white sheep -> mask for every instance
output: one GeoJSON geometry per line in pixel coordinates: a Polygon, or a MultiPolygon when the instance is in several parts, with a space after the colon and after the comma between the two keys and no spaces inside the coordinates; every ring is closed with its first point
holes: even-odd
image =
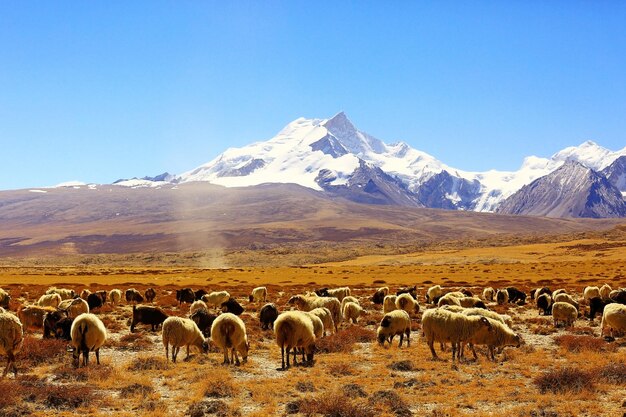
{"type": "Polygon", "coordinates": [[[288,300],[288,304],[294,304],[302,311],[310,311],[319,307],[327,307],[331,312],[335,331],[337,331],[338,327],[342,320],[341,309],[341,305],[338,299],[333,297],[306,297],[301,295],[297,295],[292,297],[288,300]]]}
{"type": "Polygon", "coordinates": [[[495,292],[493,288],[492,287],[488,287],[484,289],[482,295],[483,300],[491,302],[495,301],[494,300],[494,294],[495,292]]]}
{"type": "Polygon", "coordinates": [[[101,347],[105,342],[107,338],[107,332],[105,327],[101,320],[94,314],[87,313],[82,314],[75,318],[70,329],[71,341],[73,348],[73,353],[74,365],[78,368],[80,360],[80,354],[83,353],[83,366],[89,365],[89,352],[95,352],[97,364],[100,364],[99,359],[99,351],[101,347]]]}
{"type": "MultiPolygon", "coordinates": [[[[68,312],[68,317],[72,318],[76,318],[81,314],[89,313],[89,307],[88,303],[84,300],[80,298],[75,298],[77,299],[72,299],[70,303],[67,308],[64,309],[68,312]]],[[[69,299],[65,301],[70,301],[69,299]]]]}
{"type": "Polygon", "coordinates": [[[387,313],[395,310],[396,308],[396,304],[395,304],[397,297],[396,295],[386,295],[383,301],[383,313],[387,313]]]}
{"type": "Polygon", "coordinates": [[[203,301],[208,305],[218,307],[222,306],[220,305],[230,299],[230,294],[226,291],[220,291],[218,292],[212,292],[208,294],[203,295],[201,299],[203,301]]]}
{"type": "Polygon", "coordinates": [[[204,353],[208,352],[208,344],[203,335],[194,321],[190,319],[174,316],[170,316],[162,323],[162,340],[166,353],[166,360],[169,361],[169,346],[172,345],[172,360],[175,364],[178,353],[183,345],[187,347],[187,359],[189,355],[190,346],[194,346],[204,353]]]}
{"type": "Polygon", "coordinates": [[[295,349],[302,348],[307,356],[307,362],[312,365],[314,357],[315,343],[316,340],[313,323],[309,315],[304,312],[298,311],[288,311],[280,314],[274,324],[274,331],[277,345],[281,348],[282,366],[283,370],[290,367],[289,359],[290,351],[294,348],[294,365],[296,365],[295,349]],[[285,364],[285,352],[287,355],[287,360],[285,364]]]}
{"type": "Polygon", "coordinates": [[[247,337],[245,323],[238,317],[231,313],[225,313],[218,316],[214,321],[211,327],[211,341],[218,347],[223,349],[224,357],[224,364],[231,364],[240,365],[238,354],[241,354],[243,362],[246,363],[250,346],[247,337]],[[230,349],[231,355],[230,360],[228,353],[230,349]]]}
{"type": "Polygon", "coordinates": [[[496,312],[488,310],[481,308],[468,308],[462,310],[462,313],[468,316],[481,316],[489,318],[500,322],[510,327],[512,326],[512,320],[511,316],[504,314],[499,314],[496,312]]]}
{"type": "Polygon", "coordinates": [[[490,356],[492,361],[495,361],[495,348],[502,348],[508,346],[520,347],[522,341],[521,337],[510,329],[507,325],[498,320],[487,318],[489,322],[489,327],[481,327],[480,330],[472,334],[465,342],[469,343],[475,360],[477,356],[473,345],[484,345],[488,346],[490,356]]]}
{"type": "Polygon", "coordinates": [[[349,323],[351,320],[355,325],[358,319],[363,312],[362,307],[358,304],[353,302],[349,302],[344,305],[342,312],[344,320],[349,323]]]}
{"type": "Polygon", "coordinates": [[[614,335],[613,331],[622,332],[626,332],[626,305],[616,303],[612,303],[605,306],[602,318],[601,325],[601,336],[604,335],[606,326],[610,329],[610,334],[612,338],[614,335]]]}
{"type": "Polygon", "coordinates": [[[349,287],[339,287],[341,288],[329,289],[327,290],[328,294],[330,297],[334,297],[341,301],[346,297],[351,295],[351,291],[349,287]]]}
{"type": "Polygon", "coordinates": [[[567,302],[555,302],[552,306],[552,314],[555,328],[558,324],[558,322],[564,322],[567,327],[572,326],[574,322],[578,316],[578,310],[574,306],[567,302]]]}
{"type": "Polygon", "coordinates": [[[0,314],[0,354],[7,355],[7,364],[3,373],[3,378],[8,372],[11,368],[16,376],[17,374],[17,368],[15,364],[15,355],[21,350],[23,343],[23,329],[20,321],[14,314],[4,312],[0,314]]]}
{"type": "Polygon", "coordinates": [[[344,298],[341,302],[341,311],[343,312],[344,307],[346,303],[351,302],[353,302],[357,304],[358,305],[360,305],[360,303],[356,297],[350,296],[346,296],[348,297],[344,297],[344,298]]]}
{"type": "Polygon", "coordinates": [[[325,336],[327,331],[332,334],[335,330],[334,321],[332,316],[332,312],[326,307],[319,307],[309,311],[310,314],[319,318],[323,326],[322,329],[322,334],[318,335],[317,327],[315,330],[316,337],[320,337],[325,336]]]}
{"type": "Polygon", "coordinates": [[[578,311],[579,307],[579,304],[573,297],[566,293],[558,293],[554,298],[554,302],[566,302],[570,304],[576,308],[578,311]]]}
{"type": "Polygon", "coordinates": [[[583,297],[587,302],[592,298],[597,297],[601,297],[600,290],[597,286],[587,286],[586,288],[585,286],[583,293],[583,297]]]}
{"type": "Polygon", "coordinates": [[[505,289],[501,289],[503,290],[497,290],[496,295],[496,303],[500,305],[508,303],[509,297],[508,291],[505,289]]]}
{"type": "Polygon", "coordinates": [[[410,347],[410,341],[411,321],[408,312],[401,310],[394,310],[384,315],[378,328],[377,329],[377,337],[378,343],[384,346],[384,342],[388,342],[390,346],[395,335],[399,335],[400,339],[398,347],[401,347],[405,335],[407,347],[410,347]]]}
{"type": "Polygon", "coordinates": [[[88,297],[91,293],[91,291],[87,289],[83,289],[80,294],[80,298],[87,300],[88,297]]]}
{"type": "Polygon", "coordinates": [[[251,296],[250,294],[249,299],[249,301],[252,302],[266,301],[267,293],[267,288],[265,287],[257,287],[252,290],[251,296]]]}
{"type": "Polygon", "coordinates": [[[406,311],[409,315],[418,313],[420,309],[418,302],[413,298],[411,294],[407,293],[404,293],[397,296],[395,303],[397,309],[406,311]]]}
{"type": "Polygon", "coordinates": [[[122,291],[119,289],[112,289],[109,294],[110,300],[112,305],[116,305],[119,304],[122,298],[122,291]]]}
{"type": "Polygon", "coordinates": [[[73,299],[75,296],[75,291],[70,289],[61,289],[54,287],[52,287],[47,290],[45,294],[59,294],[63,300],[73,299]]]}
{"type": "Polygon", "coordinates": [[[193,302],[190,306],[189,311],[189,316],[193,315],[196,311],[200,310],[204,310],[208,313],[209,310],[207,305],[204,301],[200,300],[198,300],[193,302]]]}
{"type": "Polygon", "coordinates": [[[600,289],[600,294],[603,299],[607,299],[610,298],[610,294],[612,290],[612,289],[609,284],[604,284],[600,289]]]}
{"type": "Polygon", "coordinates": [[[486,307],[484,303],[480,298],[476,297],[463,297],[458,299],[460,303],[461,306],[466,308],[481,307],[486,308],[486,307]]]}
{"type": "Polygon", "coordinates": [[[451,293],[449,293],[439,298],[437,305],[439,307],[447,305],[452,305],[459,306],[461,305],[459,299],[460,297],[457,296],[451,293]]]}
{"type": "Polygon", "coordinates": [[[0,313],[4,313],[7,311],[2,307],[0,307],[0,313]]]}
{"type": "Polygon", "coordinates": [[[467,316],[461,313],[456,313],[440,308],[425,310],[422,319],[422,330],[431,351],[433,359],[439,359],[434,349],[434,342],[445,343],[452,343],[452,359],[455,360],[455,357],[460,356],[460,350],[461,344],[466,342],[477,332],[484,328],[490,327],[490,323],[486,317],[478,316],[467,316]]]}
{"type": "Polygon", "coordinates": [[[60,295],[56,293],[52,293],[54,294],[45,294],[41,296],[38,300],[36,304],[39,306],[44,307],[50,307],[57,308],[61,302],[62,300],[60,295]]]}
{"type": "Polygon", "coordinates": [[[438,300],[443,294],[443,290],[441,286],[440,285],[436,285],[431,287],[427,290],[426,299],[428,303],[435,304],[438,300]]]}

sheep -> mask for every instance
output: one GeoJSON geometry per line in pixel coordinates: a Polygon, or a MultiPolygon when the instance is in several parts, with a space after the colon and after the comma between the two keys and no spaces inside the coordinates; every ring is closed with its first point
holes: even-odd
{"type": "Polygon", "coordinates": [[[80,298],[87,300],[87,298],[91,293],[91,291],[87,289],[83,289],[80,294],[80,298]]]}
{"type": "Polygon", "coordinates": [[[208,294],[208,292],[203,289],[199,289],[199,290],[194,291],[194,295],[195,301],[197,301],[201,300],[204,295],[208,294]]]}
{"type": "Polygon", "coordinates": [[[552,299],[550,295],[546,293],[543,293],[536,298],[537,308],[539,309],[539,313],[540,315],[543,310],[544,315],[548,315],[551,314],[552,299]]]}
{"type": "Polygon", "coordinates": [[[360,305],[360,303],[356,297],[350,296],[346,296],[341,302],[341,311],[343,312],[344,307],[346,303],[351,302],[353,302],[359,305],[360,305]]]}
{"type": "Polygon", "coordinates": [[[179,303],[179,307],[182,303],[186,303],[190,304],[194,302],[195,300],[195,295],[194,291],[190,288],[184,288],[180,290],[176,290],[176,299],[179,303]]]}
{"type": "Polygon", "coordinates": [[[148,288],[144,293],[144,294],[146,301],[152,303],[154,300],[156,296],[156,291],[152,288],[148,288]]]}
{"type": "Polygon", "coordinates": [[[7,311],[2,307],[0,307],[0,313],[4,313],[7,311]]]}
{"type": "Polygon", "coordinates": [[[482,295],[483,300],[491,302],[495,301],[494,300],[494,290],[492,287],[488,287],[484,289],[482,295]]]}
{"type": "Polygon", "coordinates": [[[73,318],[65,317],[55,323],[54,328],[55,339],[60,339],[68,341],[71,341],[71,327],[73,323],[74,319],[73,318]]]}
{"type": "Polygon", "coordinates": [[[57,310],[58,311],[52,311],[48,312],[44,315],[43,322],[43,338],[51,338],[55,333],[56,324],[61,320],[67,317],[66,312],[57,310]]]}
{"type": "Polygon", "coordinates": [[[510,327],[512,326],[512,320],[511,316],[504,314],[499,314],[496,312],[491,311],[480,308],[466,308],[468,309],[463,309],[462,313],[468,316],[476,315],[486,317],[500,322],[510,327]]]}
{"type": "Polygon", "coordinates": [[[427,302],[432,304],[436,304],[441,296],[443,295],[443,290],[441,286],[437,285],[431,287],[427,290],[426,299],[427,302]]]}
{"type": "Polygon", "coordinates": [[[323,325],[323,329],[322,336],[325,336],[327,330],[329,333],[333,333],[335,328],[332,313],[328,308],[324,307],[319,307],[308,311],[320,319],[323,325]]]}
{"type": "MultiPolygon", "coordinates": [[[[328,292],[329,288],[325,287],[315,290],[314,289],[314,294],[319,297],[330,297],[329,293],[328,292]]],[[[311,294],[310,296],[312,296],[311,294]]]]}
{"type": "Polygon", "coordinates": [[[487,309],[487,307],[483,301],[477,297],[464,297],[458,299],[461,306],[465,308],[480,308],[487,309]]]}
{"type": "Polygon", "coordinates": [[[197,310],[204,310],[208,312],[208,307],[204,301],[200,300],[196,301],[194,301],[190,306],[189,310],[189,314],[190,316],[194,314],[197,310]]]}
{"type": "Polygon", "coordinates": [[[383,306],[383,313],[387,313],[395,310],[396,306],[395,301],[396,303],[397,296],[393,295],[388,295],[384,297],[383,306]]]}
{"type": "Polygon", "coordinates": [[[434,342],[444,343],[449,342],[452,344],[452,358],[454,362],[456,356],[460,354],[460,350],[461,344],[467,342],[474,334],[482,329],[491,327],[490,323],[486,317],[480,316],[467,316],[461,313],[456,313],[439,308],[424,311],[422,318],[422,330],[431,351],[433,359],[437,360],[439,359],[434,349],[434,342]]]}
{"type": "Polygon", "coordinates": [[[107,291],[103,290],[99,290],[101,291],[96,291],[95,293],[101,300],[101,305],[105,305],[107,300],[107,291]]]}
{"type": "Polygon", "coordinates": [[[349,323],[351,320],[355,325],[358,319],[363,312],[362,308],[359,304],[352,302],[347,302],[344,306],[342,313],[344,320],[349,323]]]}
{"type": "MultiPolygon", "coordinates": [[[[313,322],[305,312],[297,311],[288,311],[280,314],[274,324],[274,331],[276,343],[281,349],[281,354],[282,364],[281,369],[284,370],[290,367],[289,358],[291,349],[302,348],[307,356],[307,364],[313,365],[316,336],[315,338],[313,322]],[[285,364],[285,352],[287,355],[287,360],[285,364]]],[[[294,356],[294,366],[297,364],[295,354],[294,356]]]]}
{"type": "Polygon", "coordinates": [[[563,288],[561,288],[554,291],[553,291],[551,295],[554,300],[556,296],[557,295],[563,293],[567,294],[567,290],[563,288]]]}
{"type": "Polygon", "coordinates": [[[269,303],[262,307],[259,313],[260,326],[262,330],[273,329],[274,323],[279,314],[278,310],[275,304],[269,303]]]}
{"type": "Polygon", "coordinates": [[[9,308],[9,303],[11,298],[8,292],[1,288],[0,289],[0,307],[7,309],[9,308]]]}
{"type": "Polygon", "coordinates": [[[341,288],[329,289],[327,291],[329,297],[334,297],[341,301],[347,296],[351,296],[351,292],[350,288],[346,287],[339,287],[341,288]]]}
{"type": "Polygon", "coordinates": [[[7,355],[7,364],[2,375],[4,378],[11,368],[15,376],[17,376],[17,367],[15,364],[15,355],[21,350],[23,343],[23,331],[22,324],[16,316],[10,313],[5,312],[0,314],[0,354],[7,355]]]}
{"type": "Polygon", "coordinates": [[[541,287],[543,288],[539,288],[531,290],[530,295],[531,295],[531,299],[535,299],[539,297],[539,296],[543,294],[547,294],[551,296],[552,292],[549,287],[541,287]]]}
{"type": "Polygon", "coordinates": [[[578,312],[579,308],[579,303],[573,299],[573,297],[568,294],[564,293],[559,293],[554,298],[554,302],[566,302],[570,304],[575,307],[578,312]]]}
{"type": "Polygon", "coordinates": [[[55,293],[51,294],[45,294],[40,297],[37,302],[36,305],[43,307],[50,307],[57,308],[59,304],[60,304],[62,300],[60,295],[55,293]]]}
{"type": "Polygon", "coordinates": [[[617,290],[611,291],[610,295],[610,299],[614,301],[615,302],[626,305],[626,289],[621,289],[617,290]]]}
{"type": "Polygon", "coordinates": [[[241,319],[232,313],[224,313],[216,318],[211,327],[211,339],[216,346],[223,349],[224,357],[224,364],[231,364],[240,365],[238,354],[241,354],[243,363],[247,363],[248,352],[250,346],[248,342],[245,325],[241,319]],[[230,361],[228,354],[229,349],[231,353],[230,361]]]}
{"type": "Polygon", "coordinates": [[[397,290],[396,295],[397,296],[401,296],[399,295],[407,293],[409,294],[415,299],[417,299],[417,289],[415,285],[411,287],[402,287],[397,290]]]}
{"type": "Polygon", "coordinates": [[[600,294],[603,299],[608,299],[610,298],[610,294],[612,290],[612,289],[609,284],[604,284],[600,289],[600,294]]]}
{"type": "Polygon", "coordinates": [[[554,322],[554,326],[557,327],[559,321],[564,322],[565,326],[568,327],[573,326],[574,322],[578,316],[578,310],[574,306],[567,302],[558,301],[560,302],[554,302],[552,306],[552,313],[554,322]]]}
{"type": "Polygon", "coordinates": [[[55,309],[51,307],[42,307],[33,305],[23,307],[18,311],[18,315],[19,319],[23,326],[23,330],[37,330],[42,329],[44,315],[49,312],[55,311],[55,309]]]}
{"type": "Polygon", "coordinates": [[[151,329],[153,332],[157,330],[159,325],[160,325],[168,318],[168,314],[162,309],[158,307],[148,306],[141,306],[133,305],[133,314],[131,323],[130,328],[130,333],[134,332],[134,329],[137,324],[144,324],[151,325],[151,329]]]}
{"type": "Polygon", "coordinates": [[[613,303],[606,306],[603,313],[602,317],[601,326],[601,331],[600,336],[604,335],[606,326],[610,329],[610,335],[612,339],[614,336],[614,331],[621,332],[619,333],[626,331],[626,306],[621,304],[613,303]]]}
{"type": "Polygon", "coordinates": [[[396,304],[396,309],[406,311],[409,315],[418,313],[420,309],[418,302],[412,297],[410,293],[404,293],[396,297],[395,306],[396,304]]]}
{"type": "Polygon", "coordinates": [[[99,308],[104,304],[101,295],[97,293],[93,293],[88,295],[87,300],[88,305],[90,310],[92,310],[96,308],[99,308]]]}
{"type": "Polygon", "coordinates": [[[466,288],[463,288],[459,291],[462,293],[467,297],[473,297],[474,295],[472,291],[466,288]]]}
{"type": "Polygon", "coordinates": [[[107,338],[107,332],[105,327],[101,320],[95,315],[90,313],[82,314],[75,318],[70,330],[71,338],[71,343],[73,347],[73,352],[74,366],[79,368],[80,355],[83,354],[83,366],[89,365],[89,352],[95,352],[97,364],[99,365],[99,351],[101,347],[105,342],[107,338]]]}
{"type": "Polygon", "coordinates": [[[378,328],[377,329],[377,339],[379,344],[383,346],[385,342],[388,342],[390,346],[395,335],[399,335],[400,339],[398,347],[401,347],[405,335],[407,347],[410,347],[410,340],[411,322],[409,313],[403,310],[395,310],[384,315],[378,328]]]}
{"type": "Polygon", "coordinates": [[[74,298],[76,299],[65,300],[61,302],[58,307],[59,310],[63,310],[67,311],[68,316],[74,318],[81,314],[90,312],[89,304],[84,300],[80,298],[74,298]]]}
{"type": "MultiPolygon", "coordinates": [[[[318,339],[324,337],[324,332],[325,328],[324,323],[323,323],[321,318],[311,312],[303,312],[308,315],[312,322],[314,331],[314,334],[317,340],[318,339]]],[[[303,361],[305,360],[304,353],[304,349],[299,348],[303,356],[302,357],[303,361]]],[[[294,355],[296,354],[294,351],[294,355]]]]}
{"type": "Polygon", "coordinates": [[[500,305],[508,303],[509,299],[509,293],[508,293],[505,288],[504,290],[497,290],[496,295],[496,301],[498,305],[500,305]]]}
{"type": "Polygon", "coordinates": [[[446,305],[454,305],[459,306],[461,305],[458,297],[451,293],[448,293],[438,299],[437,306],[440,307],[446,305]]]}
{"type": "Polygon", "coordinates": [[[602,315],[606,306],[607,305],[613,303],[612,299],[605,300],[600,297],[594,297],[589,300],[589,305],[590,309],[588,318],[592,321],[594,320],[596,315],[599,313],[602,315]]]}
{"type": "Polygon", "coordinates": [[[165,347],[166,361],[169,361],[169,346],[172,345],[172,360],[175,364],[178,353],[183,345],[187,347],[187,359],[189,356],[189,350],[190,346],[194,346],[204,353],[208,352],[208,344],[199,328],[193,320],[180,317],[171,316],[164,321],[162,327],[162,342],[165,347]]]}
{"type": "Polygon", "coordinates": [[[61,289],[54,287],[52,287],[47,290],[45,294],[58,294],[60,295],[62,300],[74,299],[75,295],[76,295],[74,290],[68,289],[61,289]]]}
{"type": "Polygon", "coordinates": [[[498,320],[495,320],[491,318],[486,318],[489,322],[489,327],[484,327],[470,336],[466,341],[470,346],[475,360],[477,356],[473,345],[484,345],[488,346],[490,357],[492,361],[495,361],[495,348],[502,348],[508,346],[521,347],[522,340],[520,336],[512,331],[507,325],[498,320]]]}
{"type": "Polygon", "coordinates": [[[522,291],[514,287],[507,287],[506,290],[508,294],[508,302],[512,303],[516,303],[520,305],[524,305],[526,302],[527,295],[522,291]]]}
{"type": "Polygon", "coordinates": [[[234,298],[230,298],[224,302],[220,306],[223,312],[227,312],[232,313],[238,316],[242,314],[245,309],[234,298]]]}
{"type": "Polygon", "coordinates": [[[215,306],[215,307],[219,306],[230,299],[230,294],[226,291],[220,291],[218,292],[212,292],[201,297],[201,299],[209,305],[215,306]]]}
{"type": "Polygon", "coordinates": [[[585,288],[583,292],[583,298],[587,301],[594,297],[601,297],[600,290],[597,286],[589,286],[585,288]]]}
{"type": "Polygon", "coordinates": [[[122,297],[122,293],[121,290],[117,289],[114,289],[110,291],[110,298],[111,304],[115,305],[119,304],[120,301],[122,297]]]}
{"type": "Polygon", "coordinates": [[[372,297],[372,302],[375,304],[382,304],[384,300],[384,297],[388,295],[389,291],[389,288],[385,286],[377,289],[372,297]]]}
{"type": "Polygon", "coordinates": [[[125,298],[128,303],[140,303],[144,301],[143,297],[140,292],[133,288],[132,288],[125,290],[125,298]]]}
{"type": "Polygon", "coordinates": [[[206,310],[198,309],[194,313],[190,315],[190,319],[196,323],[198,327],[205,337],[210,337],[211,333],[211,327],[214,321],[218,316],[218,315],[210,313],[206,310]]]}
{"type": "Polygon", "coordinates": [[[267,288],[265,287],[257,287],[252,290],[251,296],[250,294],[249,298],[249,302],[256,302],[261,301],[265,302],[266,301],[267,293],[267,288]]]}
{"type": "Polygon", "coordinates": [[[299,310],[306,311],[310,311],[319,307],[327,307],[331,312],[335,331],[337,331],[338,327],[342,320],[340,303],[338,299],[331,297],[321,297],[315,298],[309,297],[305,297],[301,295],[297,295],[292,297],[288,300],[288,304],[295,304],[299,310]]]}

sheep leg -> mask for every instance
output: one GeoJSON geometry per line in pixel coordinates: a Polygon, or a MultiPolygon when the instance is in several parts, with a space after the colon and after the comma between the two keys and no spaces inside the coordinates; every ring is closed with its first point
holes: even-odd
{"type": "Polygon", "coordinates": [[[166,362],[169,362],[169,347],[168,349],[169,344],[167,343],[165,343],[166,357],[166,362]]]}
{"type": "Polygon", "coordinates": [[[7,356],[7,364],[3,373],[2,377],[4,378],[8,372],[10,366],[12,361],[12,356],[13,355],[9,354],[7,356]]]}
{"type": "Polygon", "coordinates": [[[84,366],[88,366],[89,364],[89,352],[86,348],[83,352],[83,364],[84,366]]]}
{"type": "Polygon", "coordinates": [[[232,354],[234,357],[234,361],[235,365],[239,366],[240,364],[240,363],[237,352],[235,348],[232,348],[232,354]]]}
{"type": "Polygon", "coordinates": [[[453,363],[455,362],[455,358],[457,355],[457,349],[458,347],[456,342],[453,342],[452,345],[452,359],[453,363]]]}
{"type": "Polygon", "coordinates": [[[428,345],[430,349],[432,356],[434,360],[438,360],[439,359],[435,351],[434,346],[434,340],[429,340],[428,343],[428,345]]]}
{"type": "Polygon", "coordinates": [[[173,346],[172,353],[172,359],[175,364],[177,356],[177,355],[181,347],[173,346]]]}
{"type": "Polygon", "coordinates": [[[284,370],[285,368],[285,350],[284,346],[281,346],[281,369],[284,370]]]}
{"type": "Polygon", "coordinates": [[[97,360],[97,364],[100,365],[99,356],[99,348],[95,350],[96,360],[97,360]]]}
{"type": "Polygon", "coordinates": [[[474,360],[477,360],[478,359],[477,356],[474,345],[473,344],[469,344],[469,345],[471,349],[473,354],[474,360]]]}
{"type": "Polygon", "coordinates": [[[186,347],[186,359],[188,359],[190,355],[190,347],[189,343],[186,347]]]}
{"type": "Polygon", "coordinates": [[[228,355],[228,350],[225,346],[223,349],[224,359],[223,364],[225,365],[229,365],[230,363],[228,355]]]}
{"type": "Polygon", "coordinates": [[[404,333],[401,333],[400,335],[400,339],[398,347],[400,348],[402,345],[403,340],[404,336],[404,333]]]}
{"type": "Polygon", "coordinates": [[[289,357],[290,359],[290,347],[287,347],[287,368],[291,367],[290,366],[289,357]]]}
{"type": "Polygon", "coordinates": [[[407,347],[410,347],[410,330],[409,328],[406,332],[406,341],[407,347]]]}

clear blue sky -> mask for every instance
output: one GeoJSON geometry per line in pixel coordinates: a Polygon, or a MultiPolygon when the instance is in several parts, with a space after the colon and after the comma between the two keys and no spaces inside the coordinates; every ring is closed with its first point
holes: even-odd
{"type": "Polygon", "coordinates": [[[591,139],[612,150],[626,146],[626,3],[614,1],[487,1],[483,2],[335,1],[232,2],[184,1],[60,1],[38,2],[5,0],[0,7],[0,189],[50,185],[69,180],[108,183],[122,177],[153,175],[166,171],[178,174],[210,160],[227,148],[273,137],[287,123],[300,116],[326,118],[343,109],[359,128],[388,142],[403,140],[452,166],[467,170],[517,169],[525,155],[548,156],[561,149],[591,139]]]}

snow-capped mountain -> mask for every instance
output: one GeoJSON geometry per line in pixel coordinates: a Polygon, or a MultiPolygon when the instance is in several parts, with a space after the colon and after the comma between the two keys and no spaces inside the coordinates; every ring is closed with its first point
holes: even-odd
{"type": "Polygon", "coordinates": [[[356,201],[490,212],[496,210],[502,202],[530,183],[555,171],[567,161],[575,161],[595,171],[606,169],[621,156],[626,156],[626,148],[614,152],[588,141],[576,147],[567,147],[550,158],[526,157],[518,171],[504,171],[470,172],[450,167],[427,153],[414,149],[402,142],[388,144],[356,128],[343,111],[329,119],[310,119],[300,118],[290,123],[273,138],[238,148],[230,148],[213,160],[197,168],[179,175],[153,179],[146,177],[142,179],[122,180],[118,185],[137,186],[153,186],[165,183],[182,183],[196,181],[204,181],[228,187],[250,186],[266,183],[293,183],[356,201]]]}

